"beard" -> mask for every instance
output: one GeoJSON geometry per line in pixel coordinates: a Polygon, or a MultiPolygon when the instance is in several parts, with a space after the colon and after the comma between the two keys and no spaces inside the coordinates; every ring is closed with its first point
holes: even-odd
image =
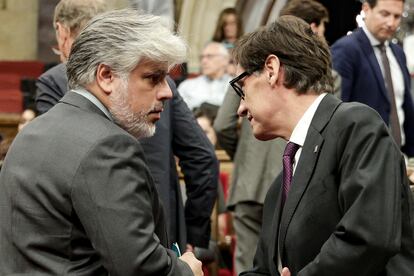
{"type": "Polygon", "coordinates": [[[148,121],[148,114],[156,107],[151,107],[150,109],[136,113],[134,113],[128,101],[128,79],[123,79],[120,85],[117,89],[116,93],[111,93],[109,98],[110,104],[109,110],[116,124],[132,135],[136,138],[141,138],[150,137],[154,135],[156,129],[155,124],[148,121]]]}

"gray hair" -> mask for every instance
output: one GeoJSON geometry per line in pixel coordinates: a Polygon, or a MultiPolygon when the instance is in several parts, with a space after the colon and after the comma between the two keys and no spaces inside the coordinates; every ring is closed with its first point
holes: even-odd
{"type": "Polygon", "coordinates": [[[230,54],[228,50],[224,45],[223,43],[214,41],[210,41],[206,43],[203,49],[203,50],[209,46],[212,45],[216,45],[218,48],[219,54],[229,58],[230,54]]]}
{"type": "Polygon", "coordinates": [[[104,0],[62,0],[55,6],[54,19],[53,23],[56,30],[56,23],[60,23],[69,29],[72,37],[76,37],[90,19],[91,19],[95,16],[108,10],[108,8],[104,0]]]}
{"type": "Polygon", "coordinates": [[[143,58],[162,63],[167,63],[170,68],[174,65],[185,60],[187,50],[186,45],[180,37],[172,33],[162,22],[158,16],[142,14],[135,10],[129,9],[123,9],[109,12],[99,15],[92,19],[74,42],[70,56],[67,65],[67,71],[69,88],[74,89],[80,87],[84,87],[94,81],[96,76],[96,70],[100,64],[104,64],[110,67],[114,73],[121,77],[130,73],[138,64],[143,58]]]}

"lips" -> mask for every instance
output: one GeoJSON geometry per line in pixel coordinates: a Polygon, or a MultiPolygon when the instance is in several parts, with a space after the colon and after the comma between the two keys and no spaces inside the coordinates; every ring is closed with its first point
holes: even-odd
{"type": "Polygon", "coordinates": [[[161,113],[163,110],[163,108],[156,108],[158,109],[154,109],[149,112],[149,114],[154,113],[161,113]]]}
{"type": "Polygon", "coordinates": [[[148,113],[148,114],[155,113],[161,113],[163,110],[164,105],[163,103],[159,103],[155,105],[148,113]]]}

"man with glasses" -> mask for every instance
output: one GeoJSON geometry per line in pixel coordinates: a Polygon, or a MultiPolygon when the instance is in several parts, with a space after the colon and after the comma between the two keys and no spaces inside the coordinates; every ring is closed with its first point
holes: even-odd
{"type": "Polygon", "coordinates": [[[307,22],[292,16],[282,16],[274,23],[242,38],[234,50],[234,56],[237,63],[239,76],[230,82],[235,91],[242,99],[238,110],[239,116],[246,116],[250,123],[255,137],[261,140],[268,140],[280,137],[288,141],[283,156],[283,172],[270,187],[264,204],[262,229],[252,269],[240,274],[244,276],[275,275],[333,275],[337,276],[362,275],[414,275],[414,224],[413,203],[406,177],[404,159],[381,118],[375,111],[360,103],[344,103],[332,95],[333,88],[330,53],[327,43],[314,34],[307,22]]]}
{"type": "Polygon", "coordinates": [[[191,110],[200,106],[201,104],[206,103],[214,105],[218,107],[222,104],[227,89],[230,76],[226,73],[226,69],[229,63],[229,53],[222,43],[214,42],[210,42],[205,47],[200,57],[201,71],[202,74],[196,78],[185,80],[179,85],[178,90],[180,94],[191,110]]]}

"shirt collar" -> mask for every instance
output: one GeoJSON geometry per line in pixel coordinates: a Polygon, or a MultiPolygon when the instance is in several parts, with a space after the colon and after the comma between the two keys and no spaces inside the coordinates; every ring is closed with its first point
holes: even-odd
{"type": "MultiPolygon", "coordinates": [[[[370,42],[371,46],[375,47],[381,44],[381,42],[373,36],[371,32],[368,29],[365,24],[361,27],[368,38],[370,42]]],[[[387,48],[389,44],[389,41],[385,41],[384,44],[387,48]]]]}
{"type": "Polygon", "coordinates": [[[113,121],[113,119],[110,113],[106,107],[91,93],[85,89],[83,88],[80,88],[76,89],[72,89],[72,91],[78,94],[79,94],[87,99],[91,102],[97,107],[112,121],[113,121]]]}
{"type": "Polygon", "coordinates": [[[320,103],[327,93],[322,93],[322,94],[318,96],[305,112],[295,127],[293,131],[289,140],[291,142],[293,142],[297,144],[302,147],[303,147],[309,127],[316,111],[320,103]]]}

